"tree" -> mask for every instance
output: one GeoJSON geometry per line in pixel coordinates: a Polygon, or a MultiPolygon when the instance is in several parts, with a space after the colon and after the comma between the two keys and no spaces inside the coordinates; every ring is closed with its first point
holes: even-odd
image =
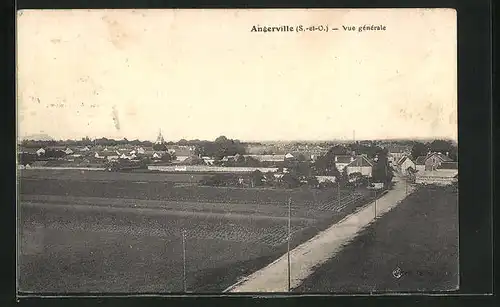
{"type": "Polygon", "coordinates": [[[389,165],[388,159],[386,154],[382,153],[380,153],[377,160],[373,168],[372,173],[372,177],[374,182],[382,182],[386,187],[392,180],[393,176],[393,172],[389,165]]]}
{"type": "Polygon", "coordinates": [[[220,136],[215,139],[215,143],[219,143],[224,144],[228,142],[229,141],[227,137],[223,136],[220,136]]]}
{"type": "Polygon", "coordinates": [[[246,160],[244,156],[243,155],[239,155],[236,157],[236,161],[235,161],[237,165],[244,165],[246,164],[246,160]]]}
{"type": "Polygon", "coordinates": [[[271,184],[273,184],[275,181],[275,177],[273,172],[269,171],[264,174],[264,178],[266,182],[266,183],[271,184]]]}
{"type": "Polygon", "coordinates": [[[140,160],[139,167],[143,169],[147,169],[147,167],[150,163],[151,165],[151,160],[150,158],[146,156],[147,157],[145,157],[140,160]]]}
{"type": "Polygon", "coordinates": [[[327,153],[326,155],[334,156],[339,155],[347,155],[349,152],[348,148],[345,147],[340,145],[336,145],[332,147],[331,147],[327,153]]]}
{"type": "Polygon", "coordinates": [[[309,163],[307,162],[298,162],[291,165],[291,172],[297,176],[300,177],[306,177],[311,176],[312,171],[309,163]]]}
{"type": "Polygon", "coordinates": [[[419,142],[415,142],[412,147],[411,154],[411,155],[414,160],[418,157],[427,155],[427,154],[429,150],[428,146],[426,144],[419,142]]]}
{"type": "Polygon", "coordinates": [[[316,176],[312,176],[307,178],[308,185],[312,188],[318,188],[319,186],[319,182],[316,176]]]}
{"type": "Polygon", "coordinates": [[[261,171],[257,170],[256,170],[252,172],[251,176],[252,186],[258,186],[262,185],[262,180],[263,182],[264,177],[261,171]]]}
{"type": "Polygon", "coordinates": [[[329,180],[324,180],[326,181],[322,181],[319,185],[319,188],[323,189],[336,187],[337,185],[333,182],[329,180]]]}
{"type": "Polygon", "coordinates": [[[66,155],[63,151],[57,150],[50,150],[52,149],[45,151],[45,157],[50,158],[61,158],[65,156],[66,155]]]}
{"type": "Polygon", "coordinates": [[[303,162],[307,160],[304,154],[299,154],[297,157],[297,161],[302,162],[303,162]]]}
{"type": "Polygon", "coordinates": [[[154,144],[153,146],[153,150],[158,151],[167,151],[167,145],[163,143],[161,144],[154,144]]]}
{"type": "Polygon", "coordinates": [[[344,167],[341,176],[340,174],[340,178],[339,182],[344,183],[344,184],[348,182],[349,182],[349,178],[347,170],[347,167],[344,167]]]}
{"type": "Polygon", "coordinates": [[[429,145],[430,150],[433,152],[439,152],[443,154],[449,153],[451,150],[453,146],[451,141],[445,140],[433,140],[429,145]]]}
{"type": "Polygon", "coordinates": [[[195,151],[197,155],[210,156],[220,160],[225,156],[233,156],[237,154],[243,155],[245,153],[245,149],[244,145],[237,140],[230,140],[224,136],[220,136],[213,142],[204,141],[198,144],[195,151]]]}
{"type": "MultiPolygon", "coordinates": [[[[258,167],[262,165],[262,163],[258,160],[252,157],[244,157],[244,166],[253,167],[258,167]]],[[[243,157],[242,155],[241,157],[243,157]]]]}
{"type": "Polygon", "coordinates": [[[315,161],[314,166],[315,170],[318,175],[322,175],[339,177],[340,173],[337,168],[335,161],[335,154],[332,152],[334,151],[330,151],[326,154],[321,156],[315,161]]]}
{"type": "Polygon", "coordinates": [[[449,156],[448,154],[449,158],[450,158],[454,161],[458,161],[458,150],[457,146],[452,145],[451,149],[450,147],[449,156]]]}
{"type": "Polygon", "coordinates": [[[299,186],[300,186],[300,180],[295,176],[289,173],[283,174],[282,181],[286,188],[295,188],[299,186]]]}
{"type": "Polygon", "coordinates": [[[160,160],[163,162],[171,162],[172,160],[172,156],[167,152],[162,155],[160,160]]]}
{"type": "Polygon", "coordinates": [[[22,154],[19,154],[18,163],[21,165],[31,164],[32,162],[36,161],[36,155],[24,153],[20,153],[22,154]]]}

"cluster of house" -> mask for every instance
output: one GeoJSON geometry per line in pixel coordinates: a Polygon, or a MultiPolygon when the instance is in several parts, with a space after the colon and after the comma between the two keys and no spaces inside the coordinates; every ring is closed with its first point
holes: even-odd
{"type": "Polygon", "coordinates": [[[420,156],[413,160],[410,155],[403,155],[396,163],[396,169],[402,174],[406,176],[418,184],[434,184],[447,185],[458,181],[458,162],[453,161],[448,155],[437,152],[429,153],[425,156],[420,156]]]}
{"type": "Polygon", "coordinates": [[[176,161],[183,161],[185,160],[194,154],[194,147],[184,146],[173,146],[166,151],[156,151],[149,148],[147,149],[139,146],[135,147],[127,145],[127,146],[116,147],[118,146],[111,147],[97,146],[93,147],[89,146],[71,148],[54,146],[45,148],[24,148],[20,149],[20,153],[35,155],[39,158],[45,158],[48,151],[61,153],[61,158],[66,161],[71,162],[80,160],[95,161],[116,161],[121,159],[130,160],[139,160],[145,157],[155,160],[162,160],[163,156],[167,153],[172,156],[176,156],[176,161]]]}
{"type": "MultiPolygon", "coordinates": [[[[145,157],[157,162],[161,162],[166,154],[175,158],[171,161],[175,164],[193,164],[190,160],[197,160],[208,166],[214,166],[215,157],[201,156],[196,156],[194,146],[183,146],[177,145],[169,146],[163,151],[153,150],[153,148],[146,148],[129,145],[108,147],[102,146],[86,146],[73,148],[56,146],[48,148],[22,148],[19,153],[26,153],[42,158],[46,155],[48,151],[61,153],[57,156],[68,162],[82,161],[87,162],[106,162],[122,160],[139,161],[145,157]]],[[[395,145],[387,147],[389,153],[388,158],[390,165],[399,172],[409,177],[417,183],[424,184],[430,183],[439,184],[449,184],[458,180],[458,163],[449,158],[447,154],[431,153],[412,160],[409,146],[399,146],[395,145]]],[[[256,146],[247,148],[248,154],[242,156],[246,158],[252,158],[262,163],[273,167],[289,160],[316,161],[318,157],[326,153],[329,149],[316,145],[295,145],[293,146],[274,148],[273,152],[280,152],[280,154],[267,154],[265,150],[269,150],[269,146],[256,146]],[[295,151],[283,151],[287,149],[292,149],[295,151]]],[[[341,174],[345,170],[348,175],[356,173],[366,177],[372,177],[372,170],[376,160],[369,159],[366,155],[353,153],[349,155],[335,155],[335,164],[341,174]]],[[[242,155],[224,156],[220,162],[235,162],[240,160],[241,156],[242,155]]],[[[161,131],[155,144],[165,144],[161,131]]]]}
{"type": "Polygon", "coordinates": [[[252,144],[247,146],[246,151],[249,155],[260,156],[283,156],[289,154],[293,154],[297,155],[303,153],[307,160],[309,156],[313,160],[329,151],[329,147],[317,145],[310,145],[306,144],[302,145],[292,144],[283,144],[261,145],[254,145],[252,144]]]}

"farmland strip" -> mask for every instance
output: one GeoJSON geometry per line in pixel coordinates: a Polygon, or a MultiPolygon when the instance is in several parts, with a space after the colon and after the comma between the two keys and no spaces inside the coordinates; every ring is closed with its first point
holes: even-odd
{"type": "MultiPolygon", "coordinates": [[[[20,205],[31,207],[47,207],[51,208],[58,207],[64,207],[79,210],[92,210],[90,211],[101,210],[107,212],[111,212],[115,211],[122,212],[130,212],[155,215],[169,215],[191,217],[216,218],[221,219],[219,218],[242,220],[281,220],[286,221],[288,217],[257,215],[249,215],[230,213],[195,212],[182,211],[172,210],[164,208],[150,208],[138,207],[134,208],[118,207],[114,207],[99,205],[90,205],[74,204],[70,205],[66,204],[61,204],[38,202],[27,202],[23,201],[20,205]]],[[[311,223],[315,221],[314,219],[302,218],[293,217],[292,220],[302,222],[311,223]]]]}

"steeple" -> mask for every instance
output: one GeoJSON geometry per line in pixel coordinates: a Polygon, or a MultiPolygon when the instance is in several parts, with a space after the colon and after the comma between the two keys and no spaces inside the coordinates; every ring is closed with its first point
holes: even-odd
{"type": "Polygon", "coordinates": [[[165,141],[162,135],[161,130],[160,128],[159,130],[159,134],[156,140],[156,144],[161,144],[165,143],[165,141]]]}

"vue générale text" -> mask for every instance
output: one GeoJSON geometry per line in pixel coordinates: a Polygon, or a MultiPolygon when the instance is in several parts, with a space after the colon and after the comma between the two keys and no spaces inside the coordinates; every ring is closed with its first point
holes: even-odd
{"type": "Polygon", "coordinates": [[[387,27],[384,25],[379,25],[367,24],[359,26],[353,25],[343,25],[340,27],[334,27],[327,24],[321,25],[290,25],[270,26],[252,25],[250,32],[259,32],[263,33],[276,32],[318,32],[343,31],[354,32],[352,31],[361,32],[367,32],[386,31],[387,27]]]}

